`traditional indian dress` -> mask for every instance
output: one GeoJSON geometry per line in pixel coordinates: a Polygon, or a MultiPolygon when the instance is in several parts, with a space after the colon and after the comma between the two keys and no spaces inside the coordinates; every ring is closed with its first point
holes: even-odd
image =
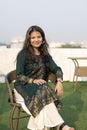
{"type": "MultiPolygon", "coordinates": [[[[40,130],[45,128],[43,127],[53,127],[64,122],[62,118],[59,114],[55,104],[57,104],[57,100],[59,103],[59,99],[58,97],[55,93],[54,91],[50,86],[48,82],[45,83],[41,85],[38,85],[34,83],[30,84],[28,82],[30,78],[35,79],[42,79],[46,80],[48,75],[47,71],[46,66],[42,60],[42,57],[39,55],[35,55],[35,60],[34,64],[33,62],[28,60],[26,51],[24,50],[22,50],[19,54],[17,58],[16,72],[17,74],[16,82],[14,84],[14,88],[15,98],[16,102],[20,103],[25,111],[32,116],[30,117],[27,128],[34,130],[40,130]]],[[[63,78],[63,74],[61,68],[55,64],[55,63],[50,55],[49,56],[50,61],[49,66],[49,72],[53,72],[56,76],[56,78],[63,78]]]]}

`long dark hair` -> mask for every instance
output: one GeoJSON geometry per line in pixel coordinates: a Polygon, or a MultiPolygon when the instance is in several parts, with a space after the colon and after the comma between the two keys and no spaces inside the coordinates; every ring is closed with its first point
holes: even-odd
{"type": "Polygon", "coordinates": [[[30,36],[32,32],[37,31],[41,34],[42,38],[42,43],[44,43],[40,45],[42,46],[39,47],[40,54],[43,55],[48,55],[48,44],[46,40],[44,31],[38,26],[34,25],[35,26],[32,26],[27,30],[24,43],[23,49],[27,50],[29,53],[30,54],[32,54],[33,56],[34,52],[32,45],[31,47],[30,40],[30,36]]]}
{"type": "Polygon", "coordinates": [[[34,50],[31,44],[30,43],[30,36],[32,32],[37,31],[41,34],[42,38],[42,43],[40,47],[39,46],[39,51],[41,55],[43,61],[47,67],[48,69],[49,67],[49,56],[48,47],[49,47],[45,37],[45,33],[44,32],[39,26],[35,25],[33,26],[32,26],[27,30],[25,38],[24,45],[22,50],[26,50],[27,54],[27,57],[29,61],[31,61],[35,62],[34,54],[34,50]]]}

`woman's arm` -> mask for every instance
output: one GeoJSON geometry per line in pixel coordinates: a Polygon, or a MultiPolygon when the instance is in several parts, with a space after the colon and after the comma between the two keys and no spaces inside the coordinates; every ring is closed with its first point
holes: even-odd
{"type": "Polygon", "coordinates": [[[62,86],[63,78],[63,74],[62,70],[60,66],[57,66],[57,65],[52,58],[51,56],[50,61],[50,71],[54,73],[56,76],[56,81],[55,92],[56,92],[58,96],[62,96],[63,94],[63,84],[62,86]]]}
{"type": "Polygon", "coordinates": [[[63,95],[63,87],[62,83],[60,79],[58,79],[56,84],[55,87],[55,91],[59,97],[63,95]]]}

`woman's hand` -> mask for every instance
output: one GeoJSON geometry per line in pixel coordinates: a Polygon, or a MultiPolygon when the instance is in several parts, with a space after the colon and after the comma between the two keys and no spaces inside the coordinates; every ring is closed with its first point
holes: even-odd
{"type": "Polygon", "coordinates": [[[63,89],[62,82],[58,81],[55,87],[55,91],[59,97],[63,95],[63,89]]]}
{"type": "Polygon", "coordinates": [[[38,84],[36,85],[40,85],[46,83],[46,81],[42,79],[35,79],[34,81],[33,79],[33,83],[38,84]]]}

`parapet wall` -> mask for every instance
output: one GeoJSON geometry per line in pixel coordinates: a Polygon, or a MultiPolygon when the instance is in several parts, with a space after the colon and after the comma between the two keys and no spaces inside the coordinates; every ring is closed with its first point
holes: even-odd
{"type": "MultiPolygon", "coordinates": [[[[69,80],[67,81],[71,81],[73,80],[74,68],[75,70],[74,63],[69,59],[67,58],[70,57],[87,57],[87,49],[66,49],[60,48],[62,49],[58,48],[50,48],[50,53],[52,56],[54,60],[57,64],[57,65],[61,66],[62,69],[64,74],[64,79],[65,81],[69,80]]],[[[3,75],[5,75],[10,71],[14,69],[15,69],[16,65],[16,57],[18,53],[21,50],[18,48],[0,48],[0,81],[3,79],[3,75]]],[[[83,61],[79,61],[80,64],[83,65],[87,66],[87,60],[83,61]]],[[[87,78],[86,77],[82,78],[82,77],[77,80],[79,80],[84,81],[82,80],[87,80],[87,78]]]]}

